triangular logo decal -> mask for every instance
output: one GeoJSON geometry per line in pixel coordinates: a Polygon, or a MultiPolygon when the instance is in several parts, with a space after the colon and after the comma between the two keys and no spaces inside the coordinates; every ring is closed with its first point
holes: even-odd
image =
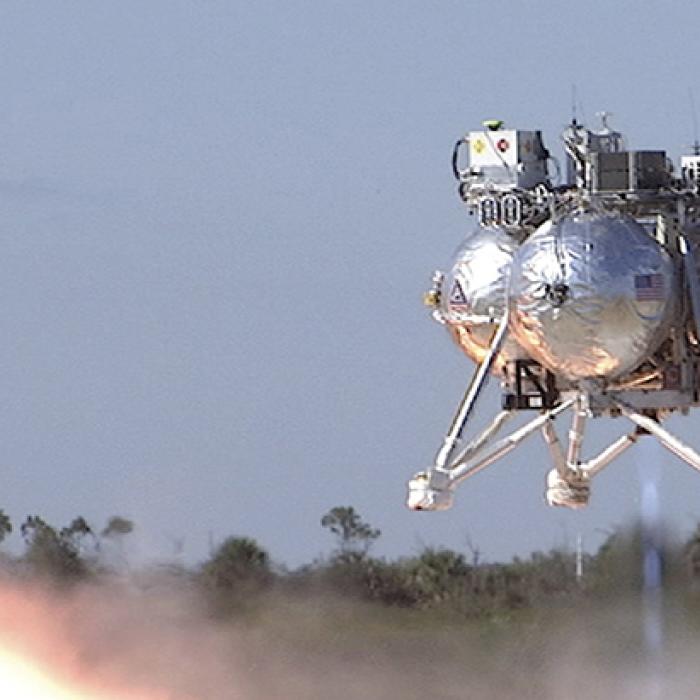
{"type": "Polygon", "coordinates": [[[459,280],[455,278],[450,292],[449,299],[450,304],[457,305],[466,305],[467,301],[463,289],[459,280]]]}

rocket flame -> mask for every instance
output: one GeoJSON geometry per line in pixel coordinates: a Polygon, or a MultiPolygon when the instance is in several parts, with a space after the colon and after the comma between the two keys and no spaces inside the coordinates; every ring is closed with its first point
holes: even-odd
{"type": "Polygon", "coordinates": [[[0,697],[10,700],[26,700],[30,698],[34,700],[97,700],[96,696],[87,694],[50,677],[46,672],[33,662],[21,656],[6,649],[0,649],[0,697]]]}
{"type": "Polygon", "coordinates": [[[5,700],[166,700],[169,696],[121,687],[100,677],[84,658],[86,650],[80,648],[71,637],[70,621],[51,598],[36,590],[26,591],[0,582],[0,699],[5,700]]]}

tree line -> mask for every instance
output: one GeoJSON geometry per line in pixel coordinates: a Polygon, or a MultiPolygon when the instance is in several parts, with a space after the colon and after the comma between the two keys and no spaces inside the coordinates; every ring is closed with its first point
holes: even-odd
{"type": "MultiPolygon", "coordinates": [[[[166,573],[201,589],[219,616],[254,611],[267,595],[302,596],[331,595],[385,607],[419,610],[440,608],[451,615],[470,617],[498,616],[540,606],[565,605],[573,601],[622,595],[633,597],[643,588],[643,563],[652,546],[663,570],[667,587],[693,594],[700,586],[700,526],[686,542],[668,543],[657,532],[651,541],[640,525],[612,532],[596,553],[578,554],[561,548],[499,563],[482,562],[479,550],[469,542],[467,554],[440,547],[426,547],[417,554],[392,560],[371,555],[372,548],[382,533],[366,522],[352,506],[337,506],[322,516],[319,524],[333,537],[334,545],[330,554],[298,569],[290,571],[272,561],[268,552],[253,538],[232,535],[217,546],[206,561],[194,567],[171,565],[166,573]]],[[[18,529],[24,542],[24,552],[19,556],[2,555],[6,574],[41,578],[63,585],[98,579],[113,573],[102,554],[107,546],[120,549],[135,526],[128,518],[111,516],[102,528],[95,528],[80,516],[61,529],[53,526],[37,515],[28,516],[18,529]]],[[[0,543],[14,530],[10,518],[0,509],[0,543]]]]}

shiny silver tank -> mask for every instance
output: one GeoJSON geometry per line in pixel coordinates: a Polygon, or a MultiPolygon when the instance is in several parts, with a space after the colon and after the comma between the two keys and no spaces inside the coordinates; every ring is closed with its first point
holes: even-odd
{"type": "Polygon", "coordinates": [[[529,353],[545,367],[572,380],[600,377],[614,378],[634,369],[656,349],[667,333],[676,307],[678,282],[672,261],[668,253],[633,218],[595,213],[579,213],[564,218],[557,223],[546,222],[522,245],[514,257],[509,290],[511,332],[529,353]]]}
{"type": "MultiPolygon", "coordinates": [[[[440,314],[456,343],[474,362],[480,362],[485,356],[499,320],[506,310],[508,280],[513,256],[518,246],[518,241],[499,227],[481,227],[470,234],[456,251],[450,268],[443,281],[440,305],[440,314]]],[[[494,372],[499,374],[506,360],[525,356],[513,340],[507,338],[494,366],[494,372]]]]}

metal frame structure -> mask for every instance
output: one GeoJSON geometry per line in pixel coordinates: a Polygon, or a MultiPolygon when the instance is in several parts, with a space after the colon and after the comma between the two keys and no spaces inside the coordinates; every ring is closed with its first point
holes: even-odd
{"type": "Polygon", "coordinates": [[[636,425],[633,431],[620,437],[588,461],[581,461],[582,446],[586,424],[591,413],[588,393],[580,390],[570,392],[557,406],[542,413],[506,436],[494,441],[504,425],[518,411],[506,410],[499,413],[485,429],[461,449],[462,437],[477,400],[487,383],[492,365],[506,334],[509,319],[505,316],[498,325],[488,354],[476,370],[435,459],[434,467],[416,475],[409,483],[408,507],[415,510],[445,510],[452,506],[454,489],[464,481],[485,469],[512,451],[529,436],[540,430],[548,449],[553,467],[547,476],[546,501],[550,506],[562,506],[577,509],[588,505],[591,480],[612,462],[634,445],[642,435],[654,436],[666,449],[700,472],[700,454],[661,426],[658,414],[654,417],[647,415],[613,396],[610,400],[615,409],[636,425]],[[565,451],[554,428],[554,420],[569,409],[573,413],[565,451]]]}

